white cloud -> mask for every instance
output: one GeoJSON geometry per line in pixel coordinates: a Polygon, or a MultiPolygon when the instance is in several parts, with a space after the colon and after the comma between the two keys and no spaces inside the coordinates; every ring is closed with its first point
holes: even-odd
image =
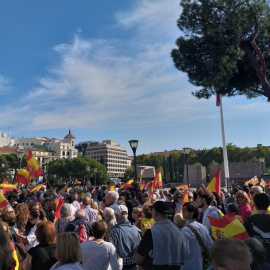
{"type": "Polygon", "coordinates": [[[2,75],[0,75],[0,95],[6,95],[12,88],[10,82],[10,80],[2,75]]]}

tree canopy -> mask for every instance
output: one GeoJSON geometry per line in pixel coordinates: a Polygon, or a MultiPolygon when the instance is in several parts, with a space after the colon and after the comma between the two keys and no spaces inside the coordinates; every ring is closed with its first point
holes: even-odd
{"type": "Polygon", "coordinates": [[[178,27],[182,31],[182,35],[177,39],[176,44],[178,48],[172,50],[171,55],[176,68],[188,74],[189,80],[192,84],[201,88],[191,94],[199,98],[209,98],[216,93],[226,96],[245,95],[249,98],[255,97],[261,95],[266,96],[270,102],[270,87],[269,83],[270,75],[270,15],[269,0],[181,0],[182,12],[177,22],[178,27]]]}

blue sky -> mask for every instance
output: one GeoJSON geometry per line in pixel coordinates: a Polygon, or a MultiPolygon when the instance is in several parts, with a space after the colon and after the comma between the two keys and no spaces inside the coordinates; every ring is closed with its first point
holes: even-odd
{"type": "MultiPolygon", "coordinates": [[[[187,75],[175,69],[170,56],[170,52],[180,34],[176,22],[181,12],[178,0],[82,0],[78,1],[64,0],[52,0],[6,1],[0,0],[0,109],[0,131],[7,132],[14,137],[39,137],[44,136],[62,139],[68,132],[69,126],[77,142],[88,140],[100,141],[110,139],[123,146],[128,150],[128,154],[133,155],[128,143],[130,139],[139,139],[138,154],[177,149],[187,146],[196,149],[209,148],[222,145],[219,110],[215,105],[215,99],[199,100],[190,94],[196,88],[188,83],[187,75]]],[[[265,98],[260,98],[249,100],[244,97],[223,98],[226,141],[241,147],[254,146],[258,143],[269,146],[269,117],[270,107],[265,98]]]]}

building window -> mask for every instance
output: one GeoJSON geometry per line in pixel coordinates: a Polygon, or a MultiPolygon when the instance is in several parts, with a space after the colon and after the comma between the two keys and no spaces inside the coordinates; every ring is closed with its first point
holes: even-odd
{"type": "Polygon", "coordinates": [[[62,155],[64,156],[65,155],[65,151],[62,151],[62,155]]]}

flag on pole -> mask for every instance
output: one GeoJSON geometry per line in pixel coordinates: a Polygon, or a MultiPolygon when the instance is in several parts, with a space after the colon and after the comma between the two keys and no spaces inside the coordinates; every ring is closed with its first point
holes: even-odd
{"type": "Polygon", "coordinates": [[[27,160],[27,164],[26,169],[29,173],[29,174],[31,177],[35,177],[38,178],[43,173],[39,165],[36,160],[33,156],[31,151],[30,150],[28,156],[27,160]]]}
{"type": "Polygon", "coordinates": [[[206,188],[208,190],[212,192],[216,192],[220,197],[220,193],[221,177],[221,170],[220,168],[213,178],[209,183],[206,188]]]}
{"type": "Polygon", "coordinates": [[[70,182],[67,182],[65,186],[61,189],[60,194],[63,195],[67,190],[68,186],[70,182]]]}
{"type": "Polygon", "coordinates": [[[24,169],[20,169],[16,175],[15,181],[19,183],[21,183],[25,185],[26,186],[28,186],[30,183],[30,179],[31,177],[28,170],[24,169]]]}
{"type": "Polygon", "coordinates": [[[40,183],[42,184],[37,185],[31,189],[30,188],[30,192],[36,192],[40,190],[45,184],[46,183],[40,183]]]}
{"type": "Polygon", "coordinates": [[[64,199],[62,198],[60,198],[60,194],[59,194],[56,199],[55,202],[56,207],[55,218],[55,222],[59,219],[61,218],[60,210],[61,208],[64,203],[64,199]]]}
{"type": "Polygon", "coordinates": [[[263,180],[265,179],[261,179],[260,182],[260,186],[266,187],[265,186],[267,185],[265,181],[263,180]]]}
{"type": "Polygon", "coordinates": [[[11,191],[15,189],[16,191],[16,186],[12,184],[7,183],[5,184],[0,184],[0,189],[2,189],[4,191],[11,191]]]}
{"type": "Polygon", "coordinates": [[[140,188],[140,190],[146,189],[148,186],[149,188],[149,186],[151,182],[152,181],[150,181],[146,183],[141,185],[140,188]]]}
{"type": "Polygon", "coordinates": [[[157,172],[155,177],[153,181],[153,190],[154,190],[162,186],[162,182],[161,171],[160,168],[157,172]]]}
{"type": "Polygon", "coordinates": [[[186,183],[179,185],[174,188],[177,188],[179,191],[180,189],[185,190],[189,188],[190,184],[189,183],[189,187],[187,183],[186,183]]]}
{"type": "Polygon", "coordinates": [[[122,186],[120,189],[124,189],[126,187],[131,187],[132,182],[133,184],[134,179],[131,179],[129,180],[123,185],[122,186]]]}
{"type": "Polygon", "coordinates": [[[223,216],[222,219],[218,219],[208,216],[208,218],[210,222],[211,227],[214,238],[217,239],[224,237],[232,237],[237,238],[242,240],[246,238],[250,238],[250,237],[246,231],[246,230],[242,223],[235,217],[235,213],[228,213],[223,216]]]}
{"type": "Polygon", "coordinates": [[[255,185],[259,183],[259,181],[257,177],[258,176],[254,176],[254,177],[244,183],[246,186],[249,184],[255,185]]]}
{"type": "Polygon", "coordinates": [[[179,213],[182,214],[182,209],[185,203],[189,202],[188,195],[188,193],[187,188],[184,192],[183,200],[182,203],[179,213]]]}
{"type": "Polygon", "coordinates": [[[10,204],[8,202],[2,193],[0,193],[0,210],[7,206],[8,205],[10,204]]]}
{"type": "Polygon", "coordinates": [[[108,191],[115,191],[114,183],[112,182],[109,187],[108,191]]]}

